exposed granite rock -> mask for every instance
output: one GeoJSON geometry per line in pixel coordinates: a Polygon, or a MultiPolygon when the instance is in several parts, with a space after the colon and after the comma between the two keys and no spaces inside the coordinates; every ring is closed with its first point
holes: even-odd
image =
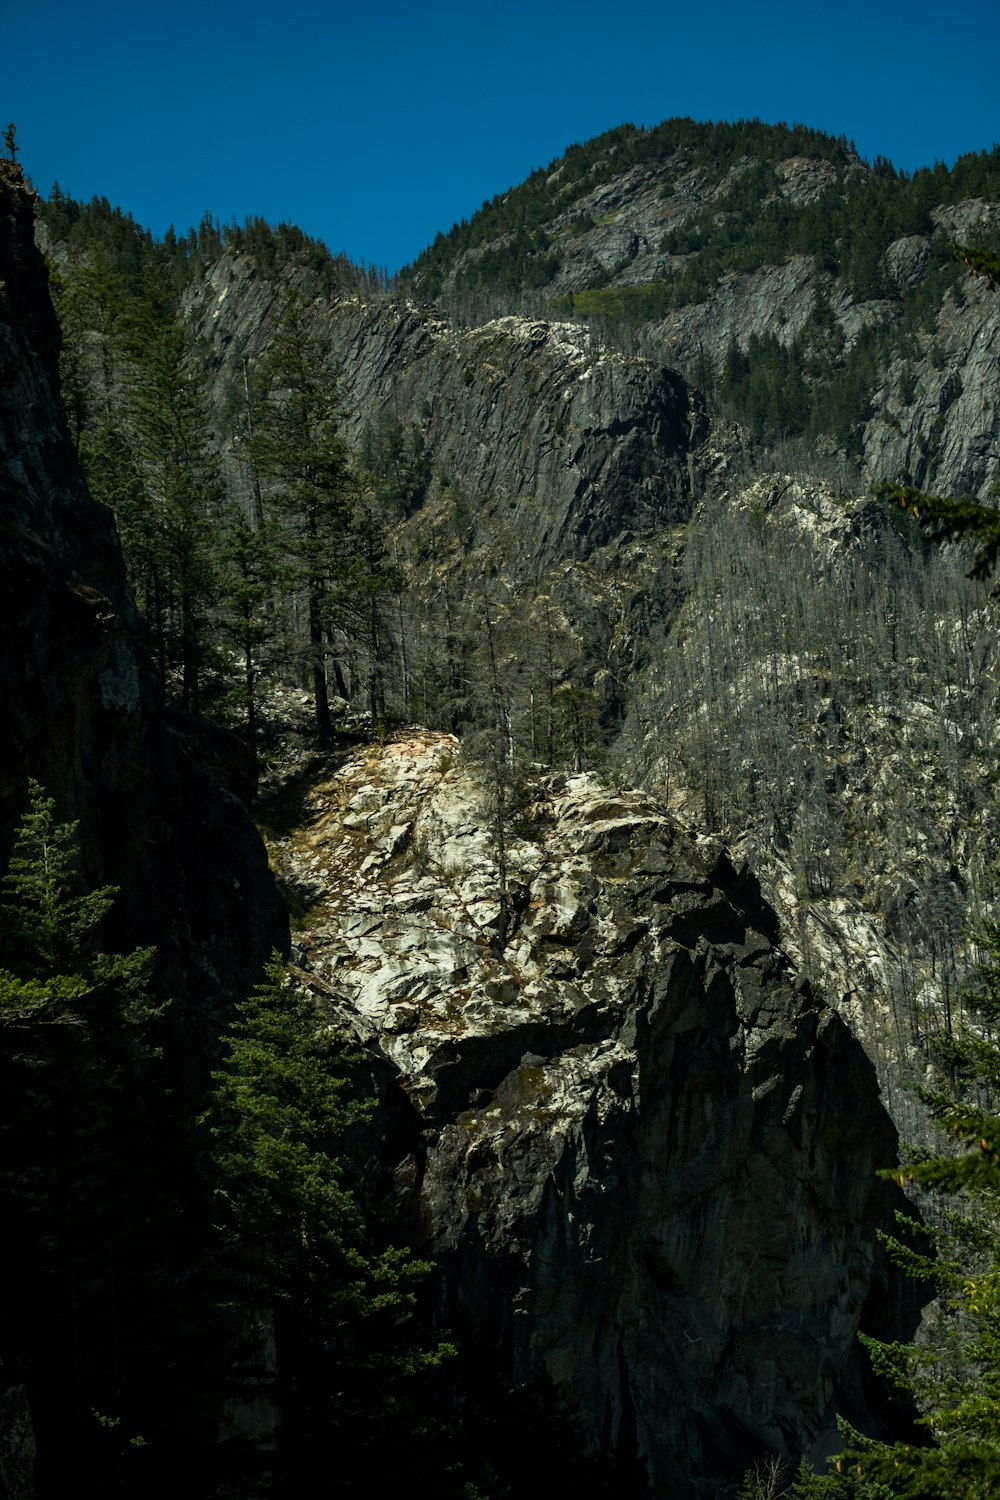
{"type": "Polygon", "coordinates": [[[987,499],[1000,480],[1000,383],[1000,297],[981,282],[968,278],[944,302],[933,331],[916,335],[917,355],[911,359],[893,359],[881,388],[874,393],[873,414],[864,431],[865,458],[873,475],[893,479],[906,472],[916,484],[950,494],[972,493],[987,499]]]}
{"type": "Polygon", "coordinates": [[[336,308],[333,326],[344,349],[343,373],[361,414],[373,415],[374,401],[425,414],[423,429],[436,466],[463,488],[475,515],[481,514],[480,497],[489,496],[489,512],[517,535],[527,568],[538,576],[557,559],[584,556],[630,527],[664,523],[688,512],[685,457],[693,418],[687,387],[679,378],[645,361],[599,349],[581,326],[507,317],[468,331],[452,330],[410,310],[401,318],[390,307],[376,316],[362,303],[336,308]]]}
{"type": "MultiPolygon", "coordinates": [[[[507,317],[462,330],[432,310],[390,298],[351,296],[317,304],[317,320],[332,339],[345,392],[344,435],[356,443],[365,425],[387,409],[419,424],[433,470],[465,497],[475,526],[485,537],[491,523],[517,535],[527,574],[539,578],[554,562],[583,557],[626,530],[666,524],[685,517],[691,507],[686,454],[704,424],[683,379],[651,361],[602,349],[581,325],[507,317]]],[[[226,252],[209,272],[189,310],[196,334],[212,342],[219,360],[256,356],[269,338],[274,289],[260,281],[249,256],[226,252]]]]}
{"type": "Polygon", "coordinates": [[[417,732],[351,760],[309,796],[310,824],[275,855],[316,901],[300,949],[311,985],[337,1019],[391,1065],[424,1125],[423,1173],[409,1161],[410,1217],[445,1267],[451,1320],[485,1350],[497,1348],[509,1378],[525,1379],[541,1364],[581,1413],[592,1445],[637,1445],[666,1494],[695,1496],[734,1478],[760,1450],[819,1452],[837,1439],[832,1424],[837,1409],[870,1424],[854,1336],[859,1326],[902,1332],[896,1290],[874,1241],[875,1226],[889,1221],[893,1196],[873,1175],[894,1158],[896,1135],[880,1105],[872,1067],[839,1018],[811,996],[779,949],[774,915],[719,845],[681,830],[657,802],[637,792],[611,792],[587,776],[540,778],[509,849],[513,927],[501,949],[497,879],[482,791],[452,738],[417,732]]]}
{"type": "Polygon", "coordinates": [[[916,285],[919,281],[927,263],[930,246],[929,238],[924,235],[910,235],[894,241],[886,250],[886,262],[889,273],[899,288],[916,285]]]}
{"type": "Polygon", "coordinates": [[[694,368],[699,360],[707,357],[716,370],[721,370],[731,340],[746,348],[752,338],[776,337],[782,344],[790,344],[810,316],[817,292],[828,290],[831,279],[815,270],[811,257],[794,256],[778,265],[766,265],[749,274],[726,273],[708,301],[679,308],[669,313],[657,329],[668,359],[684,369],[694,368]]]}
{"type": "Polygon", "coordinates": [[[802,970],[814,975],[875,1064],[887,1106],[907,1139],[935,1139],[912,1086],[926,1077],[928,1036],[947,1027],[956,989],[973,957],[965,945],[966,908],[988,892],[1000,827],[994,784],[997,663],[996,617],[987,585],[970,583],[961,553],[937,549],[921,560],[906,545],[888,508],[868,495],[850,496],[834,483],[781,472],[748,478],[738,453],[708,447],[703,457],[710,498],[695,513],[681,586],[685,593],[680,651],[670,658],[671,637],[643,673],[622,750],[627,775],[666,796],[676,814],[703,828],[710,818],[754,869],[779,915],[785,948],[802,970]],[[809,861],[832,861],[828,879],[809,874],[809,861]],[[711,565],[713,547],[734,562],[720,572],[711,565]],[[704,787],[725,788],[709,813],[704,787]],[[671,669],[684,652],[692,663],[684,673],[671,669]],[[712,690],[711,671],[726,689],[712,690]]]}
{"type": "Polygon", "coordinates": [[[815,202],[837,181],[838,173],[833,163],[821,158],[809,158],[798,156],[785,159],[777,164],[776,171],[781,184],[781,195],[796,205],[815,202]]]}

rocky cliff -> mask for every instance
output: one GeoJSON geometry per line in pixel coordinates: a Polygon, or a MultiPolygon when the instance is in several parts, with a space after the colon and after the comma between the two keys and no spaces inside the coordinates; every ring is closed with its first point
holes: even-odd
{"type": "MultiPolygon", "coordinates": [[[[539,649],[541,598],[572,642],[556,675],[596,690],[608,736],[629,707],[616,755],[627,778],[663,788],[691,818],[742,842],[778,904],[800,961],[845,1000],[909,1133],[917,1127],[898,1063],[919,1067],[920,1038],[948,1012],[964,959],[961,922],[984,880],[996,831],[989,785],[993,667],[991,618],[982,591],[966,583],[960,556],[925,560],[892,524],[851,465],[798,451],[796,472],[781,471],[731,422],[707,419],[692,388],[660,360],[694,364],[699,347],[721,360],[728,340],[796,336],[823,282],[851,339],[866,326],[850,298],[837,298],[831,275],[803,256],[722,278],[707,300],[673,310],[644,355],[608,348],[581,324],[508,316],[469,327],[397,296],[316,298],[316,312],[340,352],[347,430],[354,440],[385,411],[420,428],[431,477],[424,500],[394,524],[397,555],[410,563],[411,654],[430,636],[423,612],[465,609],[473,641],[483,570],[507,610],[529,626],[508,648],[524,662],[539,649]]],[[[931,328],[914,332],[911,355],[890,360],[865,430],[873,475],[909,466],[920,477],[988,490],[995,460],[997,296],[973,281],[951,288],[931,328]]],[[[208,271],[189,304],[195,330],[219,361],[218,389],[244,352],[251,362],[266,341],[274,290],[247,255],[227,251],[208,271]]],[[[674,212],[648,170],[608,183],[603,225],[580,229],[581,246],[631,213],[674,212]]],[[[890,259],[900,273],[924,274],[934,238],[970,233],[991,214],[988,203],[960,203],[938,214],[933,236],[915,236],[890,259]]],[[[790,201],[807,204],[829,175],[827,162],[780,166],[790,201]]],[[[865,313],[893,321],[900,309],[884,299],[865,313]]],[[[715,202],[707,176],[691,214],[715,202]]]]}
{"type": "MultiPolygon", "coordinates": [[[[767,340],[808,351],[799,380],[812,382],[830,353],[853,393],[850,434],[841,423],[836,442],[847,439],[874,478],[894,479],[904,469],[920,484],[944,492],[990,493],[997,479],[996,436],[998,308],[983,286],[957,285],[948,270],[949,246],[989,243],[1000,225],[995,153],[960,159],[951,176],[941,166],[905,177],[883,161],[870,168],[843,139],[752,121],[711,127],[674,119],[646,132],[627,125],[571,150],[436,240],[403,275],[412,289],[475,310],[495,302],[564,308],[618,325],[614,337],[638,338],[647,354],[707,389],[720,378],[730,348],[749,349],[767,340]]],[[[810,429],[822,433],[838,429],[820,407],[810,429]]],[[[845,392],[835,379],[825,402],[831,409],[845,392]]]]}
{"type": "MultiPolygon", "coordinates": [[[[491,526],[515,536],[526,573],[535,582],[555,563],[582,557],[629,531],[685,519],[690,507],[687,455],[693,439],[704,433],[704,419],[683,379],[662,365],[601,347],[582,325],[506,316],[466,330],[427,307],[399,297],[346,295],[314,302],[317,324],[328,336],[336,354],[344,397],[344,436],[357,445],[366,426],[388,411],[419,428],[433,479],[464,497],[477,538],[488,541],[491,526]]],[[[228,381],[241,378],[242,359],[254,360],[269,340],[277,288],[259,275],[251,254],[226,251],[192,290],[187,307],[193,334],[212,354],[216,400],[221,405],[228,381]]],[[[309,290],[308,277],[286,279],[309,290]]]]}
{"type": "MultiPolygon", "coordinates": [[[[761,1450],[822,1452],[835,1410],[874,1420],[852,1341],[857,1328],[908,1330],[872,1240],[892,1205],[872,1175],[895,1151],[861,1037],[897,1110],[929,1029],[951,1023],[964,911],[998,836],[992,797],[996,670],[989,602],[966,585],[959,557],[931,566],[837,458],[831,482],[783,469],[721,416],[710,429],[690,383],[716,371],[728,348],[766,339],[789,349],[823,302],[848,353],[912,323],[882,361],[861,438],[871,475],[909,467],[918,480],[988,493],[995,474],[997,299],[978,286],[930,289],[921,317],[901,298],[845,291],[819,256],[798,252],[720,275],[705,296],[668,309],[638,338],[609,347],[550,301],[544,314],[453,318],[404,296],[322,295],[302,265],[265,277],[251,254],[230,247],[202,264],[184,305],[222,417],[268,340],[281,284],[299,285],[339,353],[349,438],[386,413],[421,435],[429,473],[425,492],[392,521],[392,542],[415,584],[400,610],[392,657],[405,659],[422,615],[439,614],[472,660],[487,590],[521,632],[503,645],[515,675],[552,621],[575,639],[544,687],[595,687],[607,739],[630,701],[618,765],[664,798],[605,791],[587,777],[537,778],[512,845],[505,935],[485,797],[452,741],[420,734],[352,761],[313,791],[308,826],[278,853],[314,910],[297,952],[318,998],[381,1059],[392,1111],[399,1212],[445,1267],[449,1319],[483,1348],[498,1346],[510,1381],[542,1368],[570,1395],[594,1440],[648,1459],[668,1492],[731,1479],[761,1450]],[[780,908],[780,927],[750,876],[686,825],[723,830],[780,908]]],[[[636,291],[681,267],[655,237],[723,226],[757,167],[749,157],[721,175],[676,161],[670,175],[642,162],[603,175],[551,231],[562,247],[554,295],[636,291]]],[[[902,291],[919,286],[948,239],[990,222],[991,206],[969,198],[887,246],[883,266],[902,291]]],[[[774,163],[768,202],[806,208],[864,169],[791,154],[774,163]]],[[[120,630],[100,604],[101,654],[84,656],[66,691],[66,721],[86,723],[120,630]]],[[[129,647],[111,681],[136,673],[136,707],[101,704],[132,730],[141,768],[149,692],[129,647]]],[[[84,570],[78,535],[68,575],[127,615],[116,563],[84,570]]],[[[53,710],[35,733],[59,767],[76,742],[53,710]]],[[[527,744],[538,678],[510,711],[510,734],[527,744]]],[[[69,777],[81,815],[95,821],[90,772],[69,777]]],[[[215,928],[221,895],[182,917],[215,928]]],[[[228,460],[236,492],[243,462],[230,425],[228,460]]],[[[81,533],[107,537],[106,521],[82,510],[81,533]]],[[[485,241],[457,269],[489,262],[485,241]]],[[[122,866],[101,855],[101,879],[122,866]]],[[[165,830],[160,850],[182,859],[165,830]]]]}
{"type": "MultiPolygon", "coordinates": [[[[232,1001],[287,936],[287,921],[258,837],[241,800],[250,785],[237,743],[167,712],[144,652],[111,515],[88,497],[57,398],[59,331],[48,293],[47,274],[32,238],[33,199],[15,167],[3,162],[0,166],[0,806],[0,851],[6,856],[12,830],[26,807],[29,777],[41,783],[64,819],[79,821],[81,877],[87,886],[113,883],[120,891],[100,938],[111,949],[156,944],[158,992],[172,1000],[168,1047],[171,1081],[185,1088],[204,1085],[213,1040],[232,1001]]],[[[108,1304],[127,1317],[108,1289],[120,1294],[111,1252],[95,1253],[85,1288],[48,1285],[45,1297],[34,1302],[32,1249],[23,1226],[45,1236],[35,1258],[44,1269],[82,1264],[81,1209],[65,1207],[76,1191],[87,1204],[115,1190],[107,1154],[85,1192],[73,1178],[73,1149],[83,1132],[106,1148],[101,1121],[53,1120],[54,1084],[46,1049],[15,1023],[2,1028],[4,1079],[28,1058],[36,1071],[31,1098],[41,1153],[56,1133],[64,1149],[58,1199],[31,1152],[18,1156],[18,1123],[5,1099],[3,1185],[11,1274],[4,1288],[4,1354],[44,1409],[38,1455],[50,1483],[61,1462],[88,1470],[76,1445],[87,1422],[64,1398],[69,1347],[78,1366],[87,1357],[77,1343],[99,1339],[109,1325],[108,1304]],[[11,1160],[31,1163],[28,1175],[12,1185],[11,1160]],[[95,1305],[102,1311],[100,1330],[87,1329],[95,1305]]],[[[4,1391],[8,1376],[0,1365],[0,1494],[7,1500],[28,1500],[33,1495],[34,1421],[22,1384],[4,1391]]],[[[181,1185],[164,1167],[177,1143],[163,1141],[148,1172],[166,1171],[155,1190],[183,1218],[181,1185]]],[[[161,1297],[172,1295],[174,1271],[162,1270],[161,1297]]],[[[127,1350],[134,1370],[141,1351],[127,1350]]],[[[51,1034],[79,1029],[51,1026],[51,1034]]]]}
{"type": "Polygon", "coordinates": [[[818,978],[873,1057],[899,1127],[912,1140],[927,1128],[906,1079],[924,1071],[926,1037],[950,1026],[969,958],[964,932],[969,913],[990,899],[990,869],[1000,830],[992,773],[997,672],[996,618],[988,587],[965,577],[968,560],[955,550],[920,552],[900,533],[887,509],[868,496],[846,496],[824,481],[781,473],[752,476],[720,448],[703,456],[711,475],[689,529],[681,579],[683,602],[669,632],[652,645],[619,749],[633,778],[664,795],[683,817],[716,827],[755,867],[780,914],[785,941],[800,967],[818,978]]]}
{"type": "Polygon", "coordinates": [[[3,688],[0,746],[0,836],[5,843],[24,806],[29,775],[55,796],[61,817],[79,820],[86,880],[120,886],[113,933],[125,943],[157,945],[165,989],[196,1006],[245,982],[283,936],[284,918],[258,837],[240,801],[251,791],[251,770],[237,742],[167,711],[140,642],[139,624],[126,580],[113,518],[87,494],[58,399],[59,327],[49,298],[46,269],[33,241],[33,196],[8,165],[0,179],[0,565],[4,582],[0,612],[0,672],[3,688]]]}
{"type": "MultiPolygon", "coordinates": [[[[311,297],[316,321],[336,352],[344,401],[343,432],[357,452],[366,429],[389,417],[419,439],[426,478],[419,497],[405,515],[394,514],[393,556],[410,564],[409,651],[416,658],[425,648],[426,614],[440,620],[442,581],[470,606],[478,588],[471,579],[496,566],[525,598],[552,594],[579,651],[606,674],[600,693],[614,714],[642,635],[673,601],[662,602],[661,553],[690,515],[696,492],[693,455],[708,432],[705,411],[685,380],[660,362],[606,347],[580,324],[510,316],[469,328],[404,298],[384,295],[317,295],[314,281],[292,268],[283,279],[311,297]]],[[[207,376],[219,416],[242,397],[245,359],[251,373],[272,332],[278,285],[260,275],[251,254],[226,250],[192,289],[186,306],[193,338],[211,355],[207,376]]],[[[242,446],[229,440],[224,451],[233,493],[250,493],[242,446]]]]}
{"type": "Polygon", "coordinates": [[[752,876],[732,866],[721,846],[680,826],[648,795],[609,791],[588,775],[536,778],[509,848],[508,897],[515,917],[503,941],[494,842],[484,789],[452,737],[417,732],[357,755],[309,792],[305,827],[275,849],[275,858],[311,905],[296,948],[304,979],[333,1019],[388,1063],[419,1122],[409,1156],[396,1162],[397,1203],[419,1240],[444,1265],[448,1321],[513,1383],[544,1371],[582,1417],[589,1445],[641,1457],[665,1495],[709,1495],[762,1452],[819,1454],[835,1443],[834,1413],[876,1422],[859,1364],[856,1330],[904,1331],[906,1316],[873,1234],[892,1217],[893,1195],[873,1174],[895,1155],[896,1135],[880,1104],[873,1069],[843,1023],[796,976],[752,876]]]}

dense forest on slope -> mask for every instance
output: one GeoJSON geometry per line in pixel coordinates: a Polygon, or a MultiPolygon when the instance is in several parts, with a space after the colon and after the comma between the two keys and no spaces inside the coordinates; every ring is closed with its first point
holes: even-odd
{"type": "MultiPolygon", "coordinates": [[[[583,205],[595,194],[613,211],[655,189],[664,231],[656,250],[668,258],[665,278],[638,288],[633,255],[612,274],[595,264],[594,282],[582,290],[581,308],[596,312],[603,304],[597,294],[612,283],[634,287],[633,316],[650,318],[670,307],[704,299],[723,271],[750,271],[796,254],[813,255],[857,301],[898,294],[884,256],[895,240],[932,231],[932,211],[971,198],[996,199],[1000,185],[1000,150],[962,156],[950,170],[942,163],[906,175],[880,156],[870,168],[847,141],[804,127],[769,126],[757,121],[705,125],[678,118],[646,130],[625,125],[570,150],[438,238],[402,275],[425,295],[437,296],[446,285],[527,290],[550,284],[558,287],[560,266],[578,257],[596,223],[583,205]],[[542,259],[544,279],[525,254],[525,235],[556,224],[573,246],[542,259]],[[794,162],[805,179],[797,182],[788,162],[794,162]]],[[[625,313],[631,298],[624,293],[617,305],[625,313]]]]}
{"type": "MultiPolygon", "coordinates": [[[[435,242],[397,282],[344,261],[291,226],[203,224],[159,242],[104,199],[81,205],[54,188],[38,219],[63,332],[62,406],[92,494],[114,512],[153,665],[172,711],[237,730],[273,795],[261,807],[309,959],[316,859],[289,855],[283,777],[329,772],[344,730],[380,743],[404,722],[455,735],[479,769],[491,855],[476,875],[498,907],[487,945],[497,994],[535,900],[525,863],[534,796],[548,772],[557,798],[584,772],[656,789],[688,828],[722,834],[776,903],[783,947],[864,1042],[898,1122],[916,1136],[927,1126],[905,1083],[925,1071],[933,1038],[954,1038],[965,1017],[966,915],[990,904],[987,872],[995,850],[995,606],[959,548],[930,553],[917,532],[865,493],[874,479],[902,477],[991,498],[997,484],[997,299],[963,272],[951,244],[985,245],[1000,219],[1000,162],[996,150],[907,176],[808,129],[669,121],[651,131],[623,127],[571,151],[435,242]]],[[[222,1246],[197,1274],[224,1302],[226,1277],[251,1277],[235,1218],[252,1219],[258,1244],[278,1245],[288,1213],[301,1216],[319,1248],[308,1266],[289,1240],[265,1272],[283,1349],[279,1399],[296,1413],[281,1460],[288,1493],[311,1493],[308,1469],[332,1430],[351,1428],[373,1463],[386,1411],[375,1401],[345,1406],[324,1330],[346,1318],[353,1380],[375,1380],[358,1349],[378,1281],[407,1338],[386,1337],[385,1360],[445,1405],[456,1398],[433,1333],[413,1335],[405,1255],[353,1213],[365,1109],[344,1080],[348,1067],[273,985],[250,1000],[217,1073],[214,1140],[195,1170],[224,1184],[196,1210],[222,1246]],[[244,1083],[259,1074],[292,1080],[302,1176],[281,1170],[286,1199],[261,1197],[246,1162],[266,1145],[285,1100],[269,1100],[254,1138],[244,1083]],[[345,1130],[351,1144],[342,1175],[329,1145],[345,1130]],[[352,1255],[365,1272],[349,1294],[342,1269],[352,1255]]],[[[443,1426],[404,1394],[394,1406],[394,1460],[425,1466],[442,1493],[526,1494],[569,1463],[573,1425],[545,1464],[519,1406],[486,1389],[443,1426]]],[[[550,1109],[547,1044],[520,1018],[532,1045],[504,1085],[531,1132],[550,1109]]],[[[627,1397],[615,1393],[615,1475],[581,1464],[581,1493],[643,1488],[627,1397]]],[[[143,1473],[144,1422],[94,1396],[111,1467],[143,1473]]],[[[431,826],[410,845],[389,827],[391,859],[413,861],[407,877],[455,887],[463,872],[434,851],[431,826]]],[[[111,1130],[135,1108],[135,1084],[92,1058],[84,1070],[111,1130]]],[[[698,1476],[751,1451],[717,1432],[668,1472],[698,1476]]],[[[101,1147],[78,1142],[71,1200],[101,1147]]],[[[232,1408],[245,1430],[255,1371],[232,1408]]],[[[191,1402],[218,1411],[223,1377],[191,1402]]],[[[573,930],[589,952],[587,903],[581,899],[573,930]]],[[[492,1145],[469,1145],[473,1185],[492,1145]]],[[[59,1073],[38,1049],[16,1065],[59,1073]]],[[[474,1090],[464,1129],[475,1144],[474,1090]]]]}

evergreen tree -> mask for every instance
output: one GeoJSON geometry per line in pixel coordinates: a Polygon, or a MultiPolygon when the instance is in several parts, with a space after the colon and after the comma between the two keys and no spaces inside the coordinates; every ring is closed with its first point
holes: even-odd
{"type": "Polygon", "coordinates": [[[219,559],[222,595],[218,609],[217,624],[224,640],[238,655],[242,666],[241,680],[234,693],[244,713],[246,739],[251,749],[256,749],[258,734],[258,702],[265,661],[274,653],[272,638],[276,625],[274,592],[278,574],[277,546],[273,528],[264,524],[254,527],[240,506],[230,503],[225,509],[219,559]]]}
{"type": "Polygon", "coordinates": [[[421,1449],[419,1426],[407,1426],[407,1389],[420,1392],[414,1377],[435,1367],[449,1348],[422,1344],[414,1332],[416,1289],[430,1268],[378,1233],[373,1216],[362,1209],[357,1162],[351,1158],[373,1109],[358,1087],[358,1066],[317,1010],[314,1000],[286,976],[276,960],[265,981],[241,1007],[231,1031],[225,1064],[217,1073],[210,1122],[222,1252],[236,1299],[273,1309],[276,1354],[272,1369],[261,1366],[261,1347],[247,1349],[253,1395],[267,1390],[281,1415],[278,1463],[291,1492],[310,1494],[336,1448],[340,1472],[356,1471],[358,1492],[371,1493],[402,1478],[408,1452],[421,1449]]]}
{"type": "Polygon", "coordinates": [[[146,522],[151,579],[145,609],[166,683],[177,677],[182,707],[199,712],[209,644],[209,620],[216,589],[215,549],[220,522],[223,489],[217,457],[213,451],[204,399],[187,355],[185,333],[171,318],[170,306],[154,283],[132,316],[128,340],[134,367],[129,390],[129,409],[151,522],[146,522]]]}
{"type": "Polygon", "coordinates": [[[286,558],[289,585],[304,597],[308,662],[314,695],[317,733],[321,745],[330,744],[332,728],[327,670],[330,588],[344,562],[345,538],[351,511],[352,486],[346,448],[339,432],[340,399],[331,345],[316,323],[300,293],[287,292],[273,341],[258,370],[263,397],[257,411],[252,447],[258,470],[273,485],[271,503],[286,558]]]}
{"type": "MultiPolygon", "coordinates": [[[[102,952],[97,935],[116,895],[110,886],[87,892],[80,879],[75,824],[56,821],[54,801],[31,782],[28,807],[17,830],[3,888],[0,928],[0,1087],[5,1102],[0,1131],[0,1182],[7,1276],[3,1352],[27,1385],[38,1444],[40,1494],[65,1494],[68,1483],[97,1492],[127,1493],[128,1472],[144,1468],[144,1452],[178,1413],[164,1389],[163,1369],[174,1335],[171,1278],[164,1268],[173,1218],[155,1170],[165,1155],[162,1081],[155,1042],[163,1008],[150,997],[153,954],[146,949],[125,954],[102,952]]],[[[153,1493],[145,1480],[136,1479],[141,1493],[153,1493]]]]}
{"type": "Polygon", "coordinates": [[[401,571],[388,557],[384,525],[374,497],[371,493],[357,496],[345,531],[342,558],[337,577],[326,596],[325,617],[329,624],[343,634],[353,646],[359,666],[353,677],[365,681],[367,704],[373,727],[384,721],[387,714],[386,671],[390,647],[388,608],[391,602],[398,602],[404,578],[401,571]]]}
{"type": "Polygon", "coordinates": [[[922,1093],[930,1111],[955,1145],[940,1154],[917,1153],[891,1175],[929,1204],[930,1225],[918,1230],[906,1219],[903,1236],[887,1240],[896,1261],[939,1295],[941,1311],[935,1336],[925,1345],[887,1345],[865,1339],[877,1375],[919,1398],[925,1441],[880,1444],[846,1428],[850,1441],[830,1482],[830,1493],[863,1500],[883,1494],[913,1500],[992,1500],[1000,1491],[1000,1116],[995,1112],[1000,1093],[1000,1043],[996,1040],[1000,1011],[1000,920],[983,921],[975,933],[983,954],[975,984],[964,993],[970,1019],[963,1028],[934,1037],[929,1045],[941,1083],[922,1093]]]}

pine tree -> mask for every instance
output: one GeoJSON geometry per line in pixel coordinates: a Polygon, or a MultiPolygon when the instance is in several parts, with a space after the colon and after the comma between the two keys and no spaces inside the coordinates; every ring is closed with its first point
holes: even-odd
{"type": "Polygon", "coordinates": [[[171,1297],[162,1272],[172,1215],[155,1176],[164,1125],[157,1042],[163,1008],[151,997],[152,952],[110,953],[101,949],[98,932],[114,901],[114,887],[86,891],[80,879],[76,824],[57,822],[54,800],[32,781],[27,809],[16,831],[0,907],[0,1086],[5,1105],[0,1126],[0,1187],[5,1247],[4,1353],[21,1371],[28,1389],[39,1448],[39,1481],[43,1492],[60,1493],[68,1482],[100,1492],[125,1492],[122,1465],[128,1454],[140,1464],[140,1437],[162,1427],[168,1405],[159,1368],[173,1335],[161,1326],[171,1297]]]}
{"type": "Polygon", "coordinates": [[[240,506],[230,503],[225,509],[218,561],[222,594],[217,613],[217,624],[224,640],[237,654],[242,666],[241,680],[234,693],[245,715],[246,742],[255,751],[258,737],[258,702],[265,661],[274,654],[272,636],[276,625],[274,592],[278,574],[277,546],[273,528],[264,524],[254,527],[240,506]]]}
{"type": "Polygon", "coordinates": [[[29,805],[14,835],[13,847],[0,898],[0,957],[9,967],[0,968],[0,1023],[70,1021],[90,997],[112,995],[126,1018],[132,1016],[132,1003],[148,982],[152,954],[144,950],[128,957],[90,952],[91,939],[115,902],[117,887],[107,886],[83,893],[77,887],[76,823],[56,823],[54,802],[33,779],[29,784],[29,805]]]}
{"type": "Polygon", "coordinates": [[[373,496],[369,493],[357,496],[345,533],[341,562],[327,595],[325,613],[326,620],[353,645],[360,670],[353,675],[365,680],[367,704],[373,728],[383,722],[387,714],[386,672],[390,646],[388,606],[398,602],[403,580],[402,571],[388,558],[385,527],[373,496]]]}

